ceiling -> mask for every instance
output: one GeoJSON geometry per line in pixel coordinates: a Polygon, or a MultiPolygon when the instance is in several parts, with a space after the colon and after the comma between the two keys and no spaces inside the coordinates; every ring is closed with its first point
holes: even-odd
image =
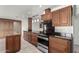
{"type": "Polygon", "coordinates": [[[38,14],[39,15],[45,10],[43,9],[50,8],[52,9],[59,6],[60,5],[0,5],[0,18],[16,18],[14,19],[26,18],[30,16],[33,16],[38,14]]]}

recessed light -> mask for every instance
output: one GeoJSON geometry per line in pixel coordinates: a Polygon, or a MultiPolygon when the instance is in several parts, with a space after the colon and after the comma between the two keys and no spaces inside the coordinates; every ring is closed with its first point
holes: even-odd
{"type": "Polygon", "coordinates": [[[42,7],[42,5],[39,6],[42,7]]]}

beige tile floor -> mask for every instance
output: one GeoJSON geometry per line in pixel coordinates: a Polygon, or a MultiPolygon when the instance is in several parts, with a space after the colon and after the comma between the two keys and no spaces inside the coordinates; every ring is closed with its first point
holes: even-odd
{"type": "Polygon", "coordinates": [[[28,42],[24,40],[21,40],[21,50],[17,53],[41,53],[41,51],[40,51],[34,46],[28,42]]]}

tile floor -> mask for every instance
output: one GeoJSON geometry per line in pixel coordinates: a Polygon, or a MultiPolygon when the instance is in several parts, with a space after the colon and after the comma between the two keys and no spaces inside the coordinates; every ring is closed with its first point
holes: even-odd
{"type": "Polygon", "coordinates": [[[40,51],[34,46],[28,42],[24,40],[21,40],[21,50],[17,53],[41,53],[41,51],[40,51]]]}

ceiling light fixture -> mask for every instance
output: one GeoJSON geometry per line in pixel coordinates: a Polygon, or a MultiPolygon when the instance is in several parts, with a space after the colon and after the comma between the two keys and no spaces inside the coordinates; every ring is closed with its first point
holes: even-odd
{"type": "Polygon", "coordinates": [[[42,6],[43,5],[40,5],[40,9],[42,6]]]}

